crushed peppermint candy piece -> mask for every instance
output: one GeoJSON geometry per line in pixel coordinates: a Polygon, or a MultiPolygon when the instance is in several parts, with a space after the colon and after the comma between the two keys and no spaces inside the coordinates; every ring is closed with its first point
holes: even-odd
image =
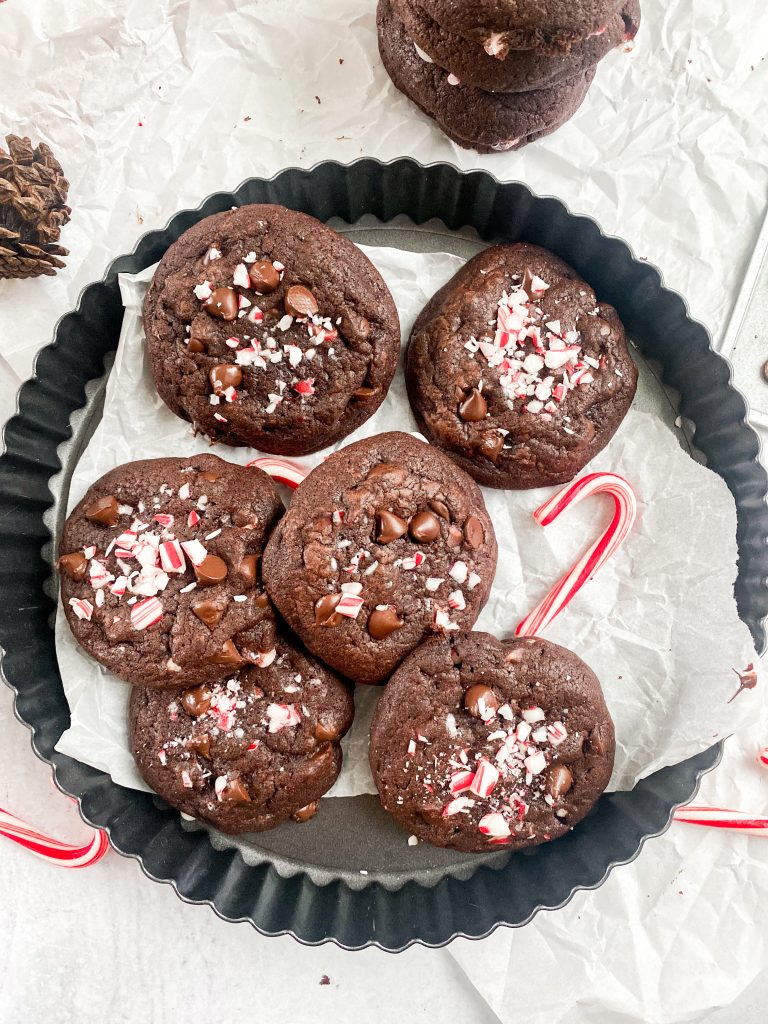
{"type": "Polygon", "coordinates": [[[77,618],[87,621],[91,621],[94,607],[89,601],[84,599],[70,598],[69,604],[77,618]]]}
{"type": "Polygon", "coordinates": [[[204,545],[197,539],[192,539],[194,540],[181,542],[181,546],[189,558],[193,565],[200,565],[204,561],[208,554],[208,552],[204,545]]]}
{"type": "Polygon", "coordinates": [[[511,835],[511,830],[507,821],[500,812],[492,812],[481,818],[478,824],[478,828],[481,833],[490,837],[505,838],[511,835]]]}
{"type": "Polygon", "coordinates": [[[475,805],[475,801],[467,797],[460,796],[455,798],[445,805],[442,812],[442,817],[447,817],[463,811],[471,809],[475,805]]]}
{"type": "Polygon", "coordinates": [[[542,752],[538,750],[524,758],[524,764],[528,772],[532,775],[539,775],[546,767],[546,759],[542,752]]]}
{"type": "Polygon", "coordinates": [[[133,628],[137,630],[144,630],[157,623],[162,618],[163,612],[163,608],[161,602],[155,597],[150,597],[133,605],[130,614],[130,618],[133,628]]]}
{"type": "Polygon", "coordinates": [[[554,745],[558,745],[566,739],[568,734],[565,726],[559,721],[557,721],[547,726],[547,732],[550,743],[554,745]]]}
{"type": "Polygon", "coordinates": [[[490,795],[499,779],[499,771],[492,763],[485,758],[481,758],[469,789],[478,796],[482,798],[486,798],[490,795]]]}
{"type": "Polygon", "coordinates": [[[275,661],[276,655],[276,651],[274,648],[266,652],[257,652],[253,655],[249,655],[253,662],[257,667],[264,668],[268,667],[275,661]]]}
{"type": "Polygon", "coordinates": [[[240,263],[236,267],[233,273],[233,284],[237,287],[250,288],[251,284],[247,267],[244,263],[240,263]]]}
{"type": "Polygon", "coordinates": [[[473,571],[469,573],[467,581],[467,589],[471,591],[481,582],[481,577],[475,572],[473,571]]]}
{"type": "Polygon", "coordinates": [[[524,720],[530,724],[533,724],[541,721],[545,721],[546,715],[542,708],[536,706],[523,709],[521,713],[524,720]]]}
{"type": "Polygon", "coordinates": [[[448,595],[448,604],[451,609],[456,610],[464,610],[466,607],[466,601],[461,590],[455,590],[448,595]]]}
{"type": "Polygon", "coordinates": [[[268,705],[266,713],[269,720],[268,733],[275,733],[285,728],[299,725],[301,722],[301,717],[294,704],[280,704],[272,703],[268,705]]]}
{"type": "Polygon", "coordinates": [[[198,300],[203,301],[207,300],[212,294],[213,289],[210,283],[206,280],[196,285],[193,290],[195,295],[198,300]]]}
{"type": "Polygon", "coordinates": [[[159,550],[162,569],[167,573],[184,573],[186,566],[186,561],[179,541],[173,540],[161,544],[159,550]]]}
{"type": "Polygon", "coordinates": [[[454,581],[462,585],[466,582],[468,574],[468,568],[465,562],[459,560],[455,562],[449,571],[449,574],[454,581]]]}
{"type": "Polygon", "coordinates": [[[439,588],[445,581],[443,578],[432,577],[428,577],[425,582],[426,589],[430,592],[436,592],[439,588]]]}
{"type": "Polygon", "coordinates": [[[188,527],[191,528],[199,524],[200,520],[200,516],[198,514],[195,510],[191,510],[188,516],[187,523],[188,527]]]}
{"type": "Polygon", "coordinates": [[[440,608],[436,608],[434,614],[434,621],[437,626],[448,631],[454,631],[460,628],[458,624],[452,622],[448,613],[445,609],[440,608]]]}
{"type": "Polygon", "coordinates": [[[471,788],[475,777],[475,773],[466,769],[465,771],[458,771],[453,774],[450,779],[449,788],[451,795],[455,795],[471,788]]]}
{"type": "Polygon", "coordinates": [[[350,594],[344,593],[334,610],[338,614],[351,618],[356,619],[364,603],[363,598],[350,594]]]}
{"type": "Polygon", "coordinates": [[[314,389],[315,378],[306,378],[308,379],[296,381],[293,385],[293,390],[302,395],[311,395],[315,394],[315,387],[314,389]]]}
{"type": "Polygon", "coordinates": [[[417,552],[412,556],[407,557],[402,560],[402,568],[409,571],[421,566],[425,560],[425,555],[421,552],[417,552]]]}

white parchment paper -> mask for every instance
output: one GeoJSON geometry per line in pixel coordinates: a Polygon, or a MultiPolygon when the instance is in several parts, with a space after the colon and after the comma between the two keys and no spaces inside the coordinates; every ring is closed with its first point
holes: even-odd
{"type": "MultiPolygon", "coordinates": [[[[673,432],[651,413],[632,410],[614,439],[588,468],[618,472],[636,488],[640,508],[636,527],[617,556],[588,584],[545,635],[579,653],[600,677],[617,730],[617,757],[611,788],[631,788],[639,778],[701,750],[753,718],[755,695],[747,690],[729,704],[738,682],[732,670],[756,659],[748,632],[737,616],[731,585],[736,575],[735,506],[724,481],[686,455],[673,432]]],[[[119,349],[107,388],[104,416],[74,474],[68,505],[73,507],[93,481],[114,466],[129,460],[208,451],[209,443],[169,411],[156,394],[144,354],[141,303],[151,269],[136,277],[120,277],[126,312],[119,349]]],[[[484,495],[499,541],[499,563],[491,597],[476,626],[502,637],[508,634],[608,523],[611,508],[595,497],[575,507],[544,531],[530,514],[554,489],[506,492],[485,488],[484,495]]],[[[119,784],[145,789],[128,748],[126,711],[129,687],[82,653],[59,608],[56,633],[59,662],[73,721],[56,748],[110,773],[119,784]]],[[[421,254],[386,248],[366,248],[396,298],[405,339],[424,302],[462,265],[460,258],[443,253],[421,254]]],[[[375,791],[367,760],[368,727],[379,688],[358,689],[356,722],[345,742],[345,765],[331,795],[344,796],[375,791]]],[[[416,430],[400,368],[386,401],[371,419],[341,444],[390,429],[416,430]]],[[[216,446],[219,456],[244,463],[255,457],[254,450],[216,446]]],[[[309,466],[322,460],[322,452],[302,461],[309,466]]]]}

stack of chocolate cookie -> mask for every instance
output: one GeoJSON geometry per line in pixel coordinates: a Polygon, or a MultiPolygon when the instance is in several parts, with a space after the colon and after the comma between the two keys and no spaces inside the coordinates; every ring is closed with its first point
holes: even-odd
{"type": "Polygon", "coordinates": [[[640,23],[640,0],[518,0],[379,0],[377,16],[380,55],[393,84],[429,115],[456,144],[485,153],[513,150],[554,131],[574,114],[586,96],[599,61],[613,49],[634,39],[640,23]]]}

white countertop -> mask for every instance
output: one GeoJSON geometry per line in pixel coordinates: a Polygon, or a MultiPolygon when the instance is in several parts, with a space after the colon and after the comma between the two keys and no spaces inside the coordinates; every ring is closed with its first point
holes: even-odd
{"type": "MultiPolygon", "coordinates": [[[[160,0],[151,5],[135,0],[8,0],[0,5],[0,128],[47,141],[66,168],[74,216],[62,240],[72,251],[67,268],[54,279],[0,283],[0,422],[13,412],[15,393],[57,320],[115,255],[131,249],[139,235],[213,191],[288,165],[369,155],[387,159],[405,155],[488,169],[502,179],[523,179],[537,192],[558,195],[656,263],[722,343],[765,215],[768,153],[764,113],[768,12],[759,0],[724,6],[715,0],[643,0],[644,22],[634,54],[607,58],[582,112],[557,135],[516,154],[483,158],[455,149],[393,91],[377,60],[371,0],[160,0]]],[[[136,863],[111,853],[97,866],[81,871],[57,870],[0,838],[0,1022],[167,1021],[184,1009],[206,1021],[251,1016],[266,1023],[338,1021],[606,1022],[763,1021],[768,992],[765,916],[768,911],[768,841],[675,826],[594,892],[579,893],[565,910],[541,915],[521,931],[501,930],[482,942],[456,941],[445,949],[346,953],[331,945],[313,949],[222,922],[208,908],[187,906],[167,887],[147,881],[136,863]]],[[[64,839],[86,834],[74,806],[51,786],[49,768],[32,755],[27,732],[13,717],[10,691],[0,688],[0,805],[64,839]]],[[[768,774],[753,763],[757,747],[768,743],[768,715],[749,732],[730,741],[722,765],[703,781],[701,801],[763,813],[768,809],[768,774]]],[[[760,351],[755,308],[732,354],[738,379],[758,407],[760,428],[768,403],[757,376],[768,349],[760,351]]]]}

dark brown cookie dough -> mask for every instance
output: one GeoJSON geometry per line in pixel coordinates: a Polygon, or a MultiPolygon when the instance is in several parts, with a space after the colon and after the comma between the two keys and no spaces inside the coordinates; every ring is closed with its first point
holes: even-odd
{"type": "Polygon", "coordinates": [[[444,28],[479,43],[489,55],[503,60],[511,50],[535,49],[543,53],[567,52],[574,44],[604,32],[612,16],[622,5],[622,0],[486,0],[430,0],[430,15],[444,28]]]}
{"type": "Polygon", "coordinates": [[[422,59],[428,59],[460,79],[463,84],[492,92],[518,92],[552,88],[592,68],[613,49],[633,39],[639,27],[640,19],[639,0],[626,0],[622,8],[611,14],[603,32],[573,45],[570,51],[545,54],[532,50],[514,50],[502,61],[486,52],[480,44],[443,28],[433,18],[421,0],[392,0],[394,10],[404,25],[409,36],[421,51],[422,59]]]}
{"type": "Polygon", "coordinates": [[[441,452],[407,434],[392,431],[353,444],[332,455],[303,481],[265,551],[263,567],[265,584],[277,608],[310,650],[347,677],[361,683],[381,683],[402,659],[429,634],[471,627],[486,602],[495,571],[498,546],[480,489],[441,452]]]}
{"type": "Polygon", "coordinates": [[[393,299],[377,270],[355,245],[310,216],[275,205],[251,205],[208,217],[185,232],[167,251],[157,269],[143,305],[147,351],[158,392],[170,409],[213,439],[281,454],[298,455],[319,450],[348,435],[375,412],[385,397],[396,368],[400,349],[399,320],[393,299]]]}
{"type": "Polygon", "coordinates": [[[379,0],[377,15],[380,54],[384,65],[395,86],[425,113],[436,121],[443,132],[459,145],[482,152],[501,152],[519,148],[550,133],[572,117],[583,101],[594,76],[594,68],[562,82],[555,88],[516,93],[491,93],[463,84],[455,77],[436,65],[424,61],[418,54],[401,21],[395,14],[390,0],[379,0]]]}
{"type": "Polygon", "coordinates": [[[223,681],[170,692],[138,687],[132,692],[130,706],[131,748],[143,779],[173,806],[230,834],[271,829],[291,817],[306,822],[317,811],[317,802],[334,783],[341,769],[342,755],[339,741],[352,723],[354,708],[350,692],[340,679],[281,635],[277,637],[274,659],[265,667],[245,669],[223,681]]]}
{"type": "Polygon", "coordinates": [[[505,488],[525,488],[560,484],[573,478],[610,440],[630,407],[636,389],[637,371],[626,346],[623,327],[613,306],[597,301],[593,289],[559,258],[538,246],[518,244],[491,247],[468,262],[429,302],[414,325],[407,355],[406,377],[410,402],[425,433],[483,485],[505,488]]]}
{"type": "Polygon", "coordinates": [[[587,814],[610,780],[615,752],[614,728],[598,680],[585,663],[569,650],[535,637],[502,643],[487,633],[470,633],[428,640],[405,660],[388,684],[373,716],[369,753],[371,768],[384,809],[403,827],[428,843],[468,851],[487,851],[496,847],[514,849],[546,842],[568,831],[587,814]]]}
{"type": "Polygon", "coordinates": [[[223,678],[247,663],[259,664],[274,651],[274,613],[261,582],[260,560],[267,536],[284,509],[273,483],[261,470],[233,465],[210,454],[183,459],[171,458],[142,461],[119,466],[96,482],[66,520],[59,548],[62,603],[73,634],[87,653],[120,677],[133,683],[161,687],[193,685],[223,678]]]}

